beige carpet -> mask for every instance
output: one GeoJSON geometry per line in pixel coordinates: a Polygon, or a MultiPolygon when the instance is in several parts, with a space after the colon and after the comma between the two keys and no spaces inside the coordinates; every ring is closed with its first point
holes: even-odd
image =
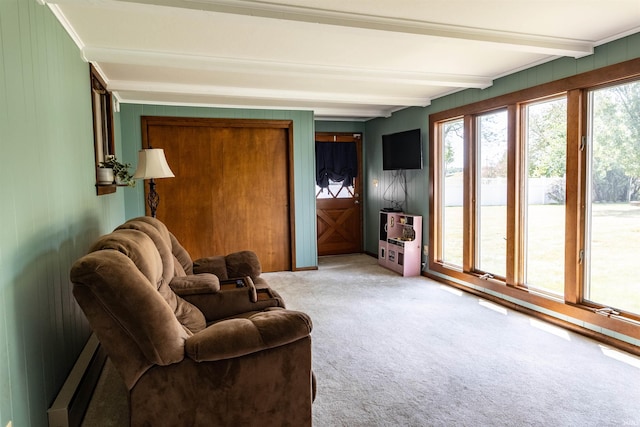
{"type": "MultiPolygon", "coordinates": [[[[597,342],[459,292],[422,277],[403,278],[378,266],[375,259],[365,255],[321,257],[319,271],[269,273],[265,274],[271,285],[281,293],[290,308],[307,312],[314,321],[313,339],[314,367],[318,383],[318,395],[314,404],[314,426],[640,426],[640,359],[604,346],[597,342]]],[[[123,386],[108,362],[85,419],[85,426],[125,426],[127,418],[123,386]]]]}

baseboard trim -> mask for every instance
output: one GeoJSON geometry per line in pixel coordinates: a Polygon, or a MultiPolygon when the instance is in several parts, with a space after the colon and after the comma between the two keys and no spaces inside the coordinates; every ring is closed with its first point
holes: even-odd
{"type": "Polygon", "coordinates": [[[106,360],[106,354],[102,348],[96,336],[92,333],[85,346],[64,383],[53,404],[47,411],[49,427],[79,427],[81,423],[106,360]]]}

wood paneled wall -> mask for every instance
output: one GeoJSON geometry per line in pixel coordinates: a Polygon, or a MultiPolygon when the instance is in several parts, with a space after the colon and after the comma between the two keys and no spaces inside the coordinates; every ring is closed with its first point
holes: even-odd
{"type": "Polygon", "coordinates": [[[56,396],[90,334],[88,324],[72,297],[69,271],[71,264],[86,252],[91,242],[99,235],[109,231],[124,219],[124,201],[121,190],[110,196],[96,197],[89,77],[89,65],[82,61],[80,52],[48,8],[33,0],[1,0],[0,5],[0,426],[5,427],[10,420],[14,426],[46,426],[48,408],[56,396]]]}

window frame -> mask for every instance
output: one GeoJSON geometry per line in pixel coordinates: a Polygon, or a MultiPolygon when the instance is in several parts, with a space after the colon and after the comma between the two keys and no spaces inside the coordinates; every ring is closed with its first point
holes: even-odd
{"type": "Polygon", "coordinates": [[[114,140],[113,111],[113,102],[112,93],[107,90],[107,86],[104,80],[93,65],[89,63],[91,93],[92,115],[94,142],[95,167],[96,171],[96,194],[99,196],[116,192],[116,184],[99,184],[97,169],[101,163],[105,161],[111,156],[115,155],[114,140]]]}
{"type": "Polygon", "coordinates": [[[604,316],[595,312],[602,307],[584,300],[584,264],[580,260],[585,244],[587,169],[587,151],[582,144],[587,135],[587,98],[589,90],[640,78],[640,58],[639,58],[492,98],[434,113],[429,116],[430,151],[429,156],[430,215],[428,269],[426,275],[474,292],[500,295],[534,305],[539,309],[552,311],[562,318],[566,316],[635,338],[640,340],[640,316],[626,312],[619,316],[604,316]],[[567,116],[565,254],[564,296],[560,298],[527,288],[524,282],[524,243],[523,208],[521,198],[524,171],[520,170],[523,154],[521,144],[523,130],[521,124],[523,109],[527,104],[560,96],[567,96],[567,116]],[[507,232],[507,257],[506,276],[503,281],[473,270],[473,240],[476,214],[474,205],[475,183],[475,144],[469,142],[475,136],[475,120],[477,116],[505,108],[508,113],[507,232]],[[462,269],[453,267],[438,260],[442,253],[442,210],[443,197],[440,179],[443,171],[442,158],[441,123],[460,118],[464,119],[464,189],[463,204],[464,220],[462,269]]]}

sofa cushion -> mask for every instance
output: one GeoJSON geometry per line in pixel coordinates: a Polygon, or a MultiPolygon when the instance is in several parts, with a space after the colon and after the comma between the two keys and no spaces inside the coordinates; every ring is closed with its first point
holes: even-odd
{"type": "Polygon", "coordinates": [[[183,247],[174,235],[170,231],[169,233],[171,244],[171,249],[175,259],[179,264],[175,269],[182,269],[185,274],[189,275],[193,274],[193,263],[190,255],[187,250],[183,247]]]}
{"type": "Polygon", "coordinates": [[[169,284],[171,288],[178,296],[215,293],[220,290],[220,282],[216,275],[205,273],[201,273],[203,274],[179,276],[174,277],[169,284]]]}
{"type": "Polygon", "coordinates": [[[226,265],[227,273],[230,278],[239,277],[244,277],[248,276],[254,279],[258,278],[261,273],[261,265],[257,255],[251,251],[246,250],[236,252],[226,255],[225,259],[226,265]]]}
{"type": "Polygon", "coordinates": [[[194,274],[209,273],[216,275],[220,280],[227,280],[229,277],[227,273],[226,261],[224,256],[218,256],[213,256],[197,259],[193,264],[193,270],[194,274]]]}
{"type": "Polygon", "coordinates": [[[143,232],[139,229],[119,227],[112,233],[101,237],[92,247],[92,251],[108,249],[114,249],[129,257],[148,280],[148,284],[153,284],[158,292],[170,306],[179,322],[191,333],[199,332],[206,327],[206,321],[201,311],[191,304],[176,295],[168,285],[168,281],[174,276],[167,273],[166,262],[173,264],[173,257],[168,248],[153,228],[147,229],[143,232]],[[155,242],[147,233],[152,235],[156,238],[155,242]]]}
{"type": "Polygon", "coordinates": [[[142,232],[148,236],[153,241],[160,256],[163,266],[163,277],[167,284],[171,280],[175,273],[174,267],[173,256],[171,253],[169,233],[164,227],[165,233],[155,225],[142,220],[141,217],[128,221],[116,228],[116,231],[128,229],[134,229],[142,232]]]}
{"type": "Polygon", "coordinates": [[[162,276],[163,270],[163,265],[158,251],[152,240],[144,233],[138,230],[129,229],[127,230],[117,230],[114,232],[100,237],[91,247],[89,252],[91,252],[108,249],[113,249],[123,254],[132,260],[137,268],[147,279],[150,284],[154,285],[156,290],[162,276]]]}
{"type": "Polygon", "coordinates": [[[245,318],[240,317],[225,320],[212,324],[204,330],[188,338],[186,342],[186,354],[193,360],[198,362],[220,360],[242,356],[267,349],[284,345],[296,341],[309,335],[313,327],[309,316],[301,312],[276,308],[272,308],[251,315],[245,318]]]}
{"type": "MultiPolygon", "coordinates": [[[[178,362],[184,358],[184,342],[190,335],[176,318],[174,311],[158,293],[156,288],[138,268],[133,259],[118,249],[103,249],[84,256],[73,264],[70,275],[74,288],[74,294],[78,295],[80,287],[89,290],[94,296],[103,311],[114,319],[113,325],[118,325],[136,344],[147,360],[154,364],[166,365],[178,362]]],[[[108,333],[108,329],[102,328],[101,333],[108,333]]],[[[100,239],[103,243],[106,239],[100,239]]]]}

